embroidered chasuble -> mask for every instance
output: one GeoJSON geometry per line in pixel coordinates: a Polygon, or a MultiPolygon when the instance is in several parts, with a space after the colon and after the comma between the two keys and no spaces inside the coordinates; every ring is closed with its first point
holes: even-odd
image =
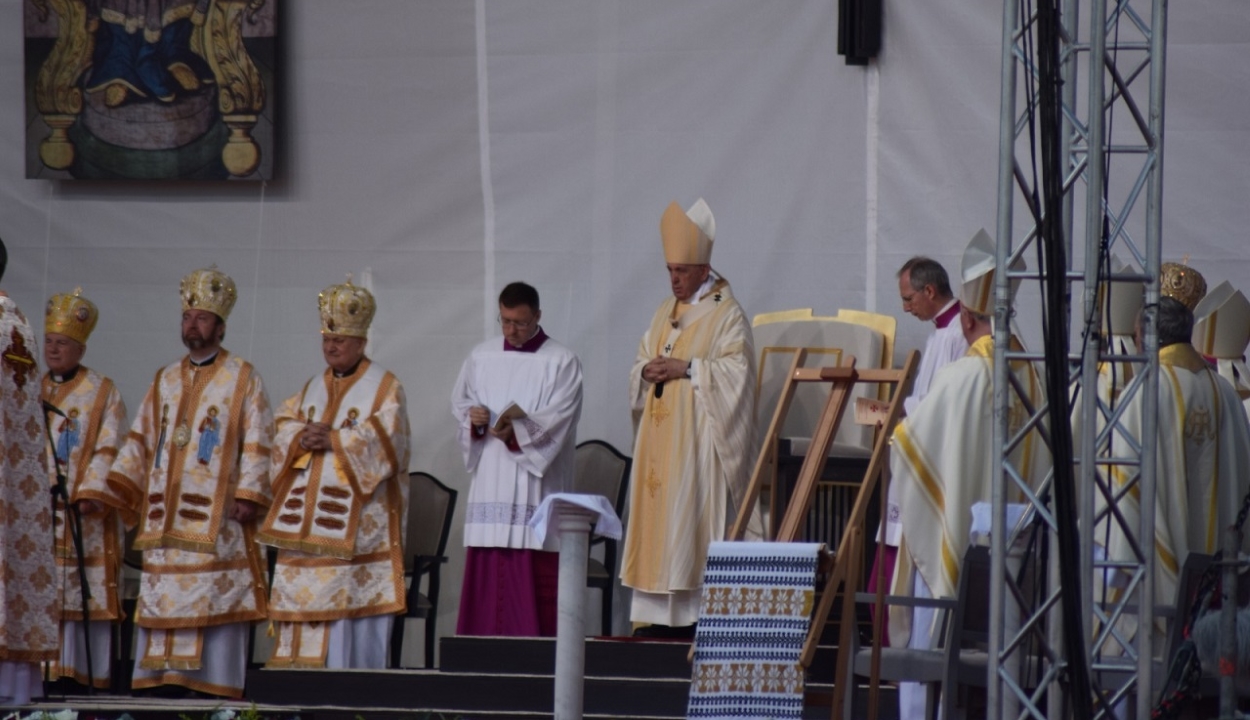
{"type": "MultiPolygon", "coordinates": [[[[57,483],[55,464],[59,460],[66,475],[67,489],[72,503],[84,498],[78,492],[85,486],[102,487],[126,432],[126,408],[112,380],[84,366],[79,366],[71,378],[58,383],[51,374],[44,373],[40,397],[61,410],[66,417],[48,412],[53,444],[46,446],[49,483],[57,483]]],[[[124,533],[119,512],[106,504],[103,512],[81,516],[84,563],[90,591],[93,655],[92,673],[97,687],[109,687],[108,653],[112,622],[123,619],[118,596],[124,533]]],[[[71,677],[82,683],[87,683],[86,661],[75,663],[69,659],[86,652],[80,636],[83,616],[77,554],[62,503],[58,502],[56,543],[57,581],[62,604],[62,625],[60,661],[49,667],[53,677],[71,677]]]]}
{"type": "Polygon", "coordinates": [[[168,672],[163,676],[135,676],[135,688],[171,682],[218,694],[238,694],[242,687],[222,687],[209,680],[188,680],[184,672],[204,669],[202,628],[262,619],[266,614],[265,582],[253,524],[241,525],[227,514],[236,500],[256,502],[263,514],[271,499],[269,466],[273,432],[272,414],[260,377],[251,364],[223,349],[211,362],[197,367],[187,357],[159,370],[140,407],[104,488],[85,483],[78,496],[100,500],[119,508],[127,525],[138,525],[134,546],[145,554],[136,622],[149,644],[138,649],[139,669],[168,672]]]}
{"type": "Polygon", "coordinates": [[[365,358],[351,374],[337,378],[330,368],[307,382],[302,391],[285,402],[276,415],[274,503],[258,534],[258,542],[280,548],[269,607],[276,637],[269,667],[325,667],[330,647],[330,621],[396,614],[405,611],[403,555],[404,525],[407,516],[410,439],[405,393],[397,377],[365,358]],[[333,429],[330,450],[308,452],[298,443],[306,422],[328,423],[333,429]]]}
{"type": "MultiPolygon", "coordinates": [[[[57,624],[60,614],[60,592],[53,550],[53,518],[47,479],[45,425],[39,401],[39,375],[35,337],[27,321],[13,300],[0,294],[0,414],[3,420],[0,424],[0,501],[5,511],[0,517],[0,562],[5,570],[0,575],[0,676],[11,672],[15,665],[56,660],[58,647],[57,624]]],[[[15,687],[0,677],[0,695],[25,699],[28,688],[15,687]]]]}
{"type": "MultiPolygon", "coordinates": [[[[999,460],[993,450],[993,337],[985,336],[973,343],[966,356],[938,370],[928,394],[912,414],[898,424],[892,437],[890,464],[893,486],[898,488],[902,523],[902,539],[892,584],[892,594],[912,596],[918,593],[913,585],[917,571],[934,597],[954,597],[961,564],[969,542],[972,505],[981,501],[992,502],[993,491],[1000,478],[999,460]]],[[[1043,481],[1050,468],[1050,454],[1036,429],[1027,434],[1010,455],[1013,464],[1033,488],[1043,481]]],[[[911,633],[913,609],[901,607],[889,610],[890,647],[907,647],[911,633]]],[[[1044,397],[1040,380],[1031,364],[1017,360],[1011,365],[1033,408],[1041,407],[1044,397]]],[[[1027,411],[1013,391],[1009,405],[1008,436],[1017,434],[1028,419],[1027,411]]],[[[1014,492],[1007,502],[1020,502],[1020,493],[1014,492]]],[[[1021,347],[1013,336],[1012,348],[1021,347]]]]}
{"type": "MultiPolygon", "coordinates": [[[[630,377],[630,393],[636,436],[629,492],[629,520],[620,580],[635,590],[631,617],[632,621],[677,626],[697,621],[700,588],[708,546],[714,541],[723,540],[747,485],[755,452],[755,357],[749,323],[725,279],[719,279],[694,305],[681,304],[671,295],[661,304],[640,344],[630,377]],[[690,361],[692,378],[666,381],[658,398],[653,384],[642,380],[642,366],[659,355],[690,361]]],[[[749,531],[757,537],[762,529],[757,510],[749,531]]]]}
{"type": "MultiPolygon", "coordinates": [[[[1233,387],[1213,370],[1191,344],[1178,343],[1159,349],[1157,442],[1141,441],[1142,446],[1154,445],[1156,456],[1155,569],[1154,578],[1156,603],[1171,604],[1175,600],[1180,569],[1190,552],[1213,553],[1224,545],[1223,529],[1233,523],[1250,483],[1250,428],[1240,399],[1233,387]]],[[[1112,455],[1125,454],[1142,434],[1142,403],[1140,393],[1129,400],[1122,417],[1123,432],[1117,431],[1112,440],[1112,455]]],[[[1095,527],[1095,540],[1106,545],[1109,560],[1130,559],[1130,545],[1117,525],[1104,520],[1095,527]]],[[[1129,527],[1137,528],[1140,522],[1139,490],[1123,493],[1117,505],[1129,527]]],[[[1120,469],[1112,475],[1117,493],[1132,479],[1120,469]]],[[[1096,511],[1105,514],[1105,499],[1096,492],[1096,511]]]]}

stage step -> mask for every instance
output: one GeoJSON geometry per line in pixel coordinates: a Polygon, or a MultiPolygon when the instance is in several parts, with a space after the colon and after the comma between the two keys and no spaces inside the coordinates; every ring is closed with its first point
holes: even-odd
{"type": "MultiPolygon", "coordinates": [[[[319,670],[250,670],[247,682],[247,697],[260,705],[298,708],[321,719],[337,720],[339,713],[354,707],[367,717],[420,708],[432,717],[549,717],[553,708],[555,641],[550,638],[445,637],[440,640],[440,670],[335,671],[319,670]]],[[[692,666],[687,661],[689,642],[626,640],[588,638],[585,645],[584,702],[586,717],[685,718],[692,666]]],[[[836,647],[820,647],[809,674],[805,717],[828,717],[836,662],[836,647]]],[[[882,720],[896,716],[897,701],[891,689],[882,693],[882,720]]]]}
{"type": "MultiPolygon", "coordinates": [[[[452,714],[516,712],[551,716],[553,705],[554,679],[551,675],[463,673],[423,671],[256,670],[248,673],[247,696],[258,704],[299,707],[323,715],[317,708],[331,706],[382,709],[400,708],[430,710],[452,714]]],[[[584,711],[590,715],[649,717],[684,717],[689,688],[689,679],[630,679],[586,677],[584,689],[584,711]]]]}
{"type": "MultiPolygon", "coordinates": [[[[555,674],[555,642],[552,638],[454,637],[442,638],[440,646],[440,669],[445,672],[506,674],[555,674]]],[[[585,646],[585,676],[608,678],[661,678],[690,680],[691,666],[687,659],[690,646],[689,642],[587,639],[585,646]]]]}

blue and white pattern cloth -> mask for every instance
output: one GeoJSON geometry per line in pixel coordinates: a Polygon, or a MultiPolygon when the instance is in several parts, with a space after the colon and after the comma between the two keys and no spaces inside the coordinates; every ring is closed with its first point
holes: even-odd
{"type": "Polygon", "coordinates": [[[757,542],[715,542],[710,545],[704,577],[702,603],[695,639],[696,645],[688,714],[689,719],[801,718],[804,692],[804,670],[799,661],[810,624],[820,544],[757,542]]]}

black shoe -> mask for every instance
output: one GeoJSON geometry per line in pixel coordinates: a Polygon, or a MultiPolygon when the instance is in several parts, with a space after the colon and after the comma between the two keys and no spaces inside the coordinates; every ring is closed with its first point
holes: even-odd
{"type": "Polygon", "coordinates": [[[670,628],[670,637],[684,639],[694,639],[696,632],[697,624],[690,624],[692,625],[674,627],[670,628]]]}
{"type": "Polygon", "coordinates": [[[685,626],[676,626],[652,625],[640,627],[633,632],[633,637],[664,639],[689,639],[694,638],[696,627],[694,624],[685,626]]]}
{"type": "Polygon", "coordinates": [[[149,688],[138,689],[133,691],[134,696],[143,697],[156,698],[170,700],[178,700],[191,698],[195,697],[196,691],[180,685],[165,684],[149,688]]]}
{"type": "Polygon", "coordinates": [[[663,630],[667,630],[667,626],[648,625],[636,628],[632,633],[632,637],[641,638],[651,638],[662,637],[661,632],[663,630]]]}
{"type": "Polygon", "coordinates": [[[87,686],[78,682],[72,678],[68,677],[62,677],[55,680],[45,683],[45,697],[60,697],[69,696],[86,695],[88,690],[87,686]]]}

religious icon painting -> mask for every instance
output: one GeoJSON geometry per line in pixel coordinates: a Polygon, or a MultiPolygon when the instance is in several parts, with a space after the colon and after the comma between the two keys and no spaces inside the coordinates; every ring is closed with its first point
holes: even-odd
{"type": "Polygon", "coordinates": [[[341,424],[341,428],[352,428],[357,427],[359,415],[359,410],[354,407],[349,409],[346,417],[341,424]]]}
{"type": "Polygon", "coordinates": [[[23,0],[26,92],[26,177],[39,179],[194,180],[270,180],[274,171],[277,0],[23,0]]]}
{"type": "Polygon", "coordinates": [[[222,434],[222,426],[217,406],[211,404],[199,426],[199,440],[197,448],[197,461],[204,466],[211,463],[213,451],[220,445],[222,434]]]}

